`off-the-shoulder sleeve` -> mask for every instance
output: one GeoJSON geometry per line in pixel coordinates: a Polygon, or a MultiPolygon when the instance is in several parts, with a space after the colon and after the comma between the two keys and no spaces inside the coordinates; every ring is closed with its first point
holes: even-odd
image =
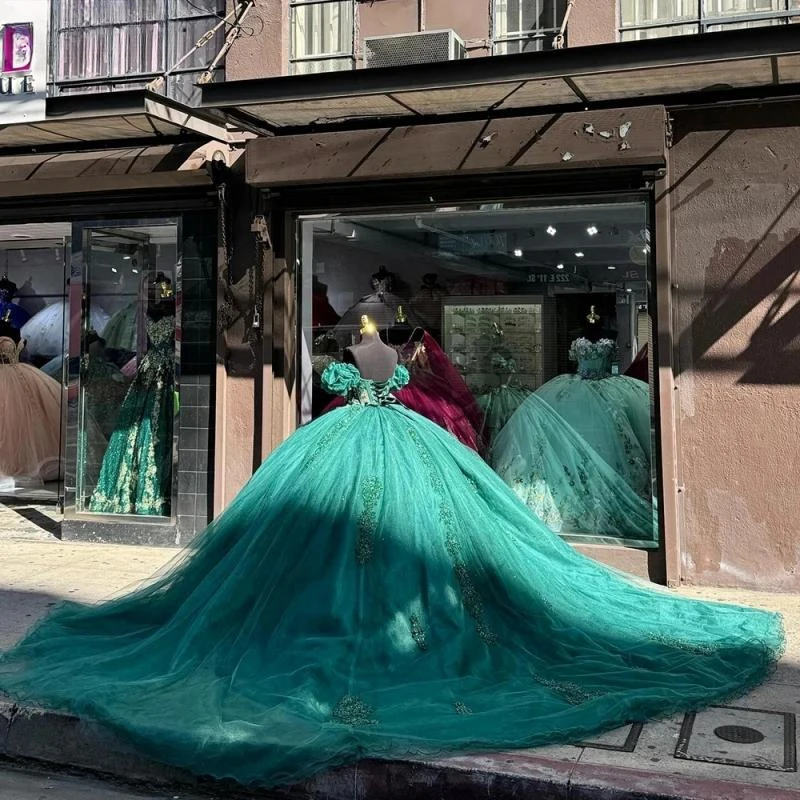
{"type": "Polygon", "coordinates": [[[403,364],[398,364],[390,381],[390,389],[398,389],[402,388],[408,384],[410,380],[410,375],[408,370],[403,364]]]}
{"type": "Polygon", "coordinates": [[[341,396],[347,396],[350,391],[362,380],[358,370],[355,366],[341,362],[335,362],[328,365],[323,372],[321,378],[321,382],[324,389],[330,393],[341,396]]]}

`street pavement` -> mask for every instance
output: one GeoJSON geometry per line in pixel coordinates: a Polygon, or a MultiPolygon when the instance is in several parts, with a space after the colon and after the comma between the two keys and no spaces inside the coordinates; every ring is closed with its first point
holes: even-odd
{"type": "MultiPolygon", "coordinates": [[[[0,770],[0,797],[4,800],[195,800],[194,796],[178,793],[173,790],[144,790],[136,788],[127,788],[118,784],[91,777],[65,775],[50,771],[35,771],[7,766],[0,770]]],[[[207,796],[196,800],[211,800],[207,796]]]]}
{"type": "MultiPolygon", "coordinates": [[[[485,797],[501,797],[499,786],[545,778],[556,788],[546,797],[713,798],[736,800],[800,800],[800,775],[797,770],[797,716],[800,711],[800,596],[743,590],[683,587],[676,591],[691,597],[744,604],[782,612],[787,633],[787,649],[772,678],[750,694],[727,706],[638,725],[630,725],[586,742],[499,754],[458,756],[420,765],[419,774],[469,775],[485,783],[485,797]],[[617,794],[615,787],[624,785],[630,789],[629,794],[617,794]]],[[[53,605],[63,599],[93,602],[130,590],[180,556],[177,549],[59,541],[57,515],[45,506],[13,509],[0,505],[0,648],[8,647],[53,605]]],[[[351,797],[357,783],[363,796],[377,797],[384,793],[376,788],[389,768],[363,768],[340,780],[343,796],[351,797]]],[[[336,797],[338,793],[317,783],[322,796],[336,797]]],[[[92,762],[84,753],[82,765],[92,762]]]]}

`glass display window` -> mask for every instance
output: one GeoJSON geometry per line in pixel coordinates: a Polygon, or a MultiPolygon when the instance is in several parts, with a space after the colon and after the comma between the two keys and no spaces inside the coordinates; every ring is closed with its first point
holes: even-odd
{"type": "Polygon", "coordinates": [[[298,420],[302,425],[344,402],[325,393],[319,378],[329,363],[346,358],[347,348],[357,343],[365,316],[411,371],[410,385],[396,392],[396,400],[444,428],[487,461],[523,503],[557,533],[572,541],[652,547],[658,543],[654,440],[649,208],[647,197],[631,196],[587,202],[498,202],[392,212],[318,214],[297,218],[297,245],[300,266],[301,368],[298,420]]]}

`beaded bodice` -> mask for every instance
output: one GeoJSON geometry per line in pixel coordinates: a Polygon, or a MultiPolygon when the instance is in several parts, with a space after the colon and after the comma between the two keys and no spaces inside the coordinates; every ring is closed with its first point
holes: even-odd
{"type": "Polygon", "coordinates": [[[146,329],[148,337],[155,348],[162,349],[171,349],[173,344],[174,338],[175,318],[171,316],[167,316],[155,321],[148,319],[146,322],[146,329]]]}
{"type": "Polygon", "coordinates": [[[330,393],[345,397],[348,403],[366,406],[381,406],[391,404],[395,402],[392,392],[408,384],[409,380],[409,373],[405,366],[398,363],[390,380],[382,382],[375,381],[363,378],[357,368],[353,365],[340,362],[334,362],[327,367],[323,373],[321,379],[323,387],[330,393]]]}
{"type": "Polygon", "coordinates": [[[612,362],[616,352],[616,344],[610,339],[601,339],[595,343],[584,337],[580,337],[572,342],[569,352],[570,360],[577,362],[578,367],[577,372],[580,377],[586,379],[599,379],[608,377],[612,374],[611,370],[612,362]]]}

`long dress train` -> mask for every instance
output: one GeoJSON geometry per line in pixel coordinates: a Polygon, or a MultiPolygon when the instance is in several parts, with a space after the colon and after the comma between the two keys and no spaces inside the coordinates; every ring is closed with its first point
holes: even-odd
{"type": "Polygon", "coordinates": [[[33,701],[90,717],[121,733],[152,757],[205,774],[270,785],[290,783],[362,757],[403,758],[483,749],[506,749],[575,740],[624,723],[717,702],[754,686],[768,674],[783,644],[780,616],[761,611],[689,600],[640,584],[574,552],[538,520],[478,455],[441,428],[393,400],[391,392],[408,382],[408,372],[400,365],[390,381],[380,384],[361,378],[354,366],[336,363],[325,369],[324,384],[350,402],[298,430],[273,452],[224,513],[212,523],[184,559],[150,585],[129,596],[94,607],[64,603],[0,660],[0,688],[19,700],[33,701]]]}

